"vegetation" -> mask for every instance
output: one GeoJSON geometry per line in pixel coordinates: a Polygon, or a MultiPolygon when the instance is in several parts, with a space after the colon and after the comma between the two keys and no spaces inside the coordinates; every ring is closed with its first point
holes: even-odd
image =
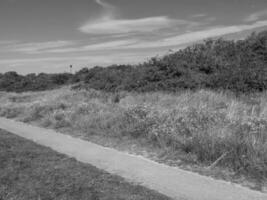
{"type": "Polygon", "coordinates": [[[80,87],[85,88],[91,88],[110,92],[119,91],[136,91],[140,92],[149,91],[178,91],[188,89],[196,90],[197,89],[228,90],[238,93],[253,92],[260,92],[267,89],[267,30],[257,34],[253,34],[243,40],[233,41],[229,41],[221,39],[209,39],[202,43],[193,45],[177,52],[161,57],[154,57],[149,61],[136,66],[128,65],[116,65],[104,68],[104,67],[85,68],[73,75],[69,74],[52,74],[54,75],[42,74],[36,75],[32,74],[25,76],[18,75],[14,72],[10,72],[0,75],[0,90],[9,91],[36,91],[50,89],[62,84],[82,82],[80,87]]]}
{"type": "Polygon", "coordinates": [[[123,90],[132,91],[176,91],[186,89],[194,89],[205,88],[217,90],[229,90],[240,93],[249,92],[262,91],[267,88],[267,31],[257,34],[253,34],[244,40],[234,41],[228,41],[221,39],[214,40],[210,39],[201,44],[197,44],[161,58],[156,57],[145,63],[138,66],[116,66],[105,68],[101,68],[97,67],[89,70],[85,79],[85,83],[91,88],[109,91],[119,91],[123,90]]]}
{"type": "Polygon", "coordinates": [[[0,130],[0,199],[3,200],[87,200],[102,200],[106,199],[113,200],[145,200],[149,199],[154,200],[166,200],[169,198],[140,186],[130,184],[121,178],[109,174],[89,165],[80,163],[75,160],[54,152],[47,148],[35,144],[0,130]]]}
{"type": "Polygon", "coordinates": [[[44,90],[53,89],[59,86],[70,83],[72,76],[72,75],[67,73],[61,74],[49,74],[41,73],[37,75],[35,74],[29,74],[25,76],[17,74],[16,72],[8,72],[4,74],[0,74],[0,91],[20,92],[27,91],[40,91],[44,90]]]}
{"type": "Polygon", "coordinates": [[[114,141],[117,137],[121,142],[134,141],[152,150],[157,158],[164,156],[176,162],[188,163],[209,168],[216,167],[233,172],[232,177],[243,175],[250,179],[256,179],[259,187],[267,183],[267,58],[267,31],[253,34],[243,40],[229,41],[221,39],[214,40],[210,39],[200,44],[196,44],[174,53],[161,57],[156,57],[142,64],[136,66],[128,65],[114,65],[106,68],[98,66],[90,69],[85,68],[74,74],[30,74],[25,76],[19,75],[15,72],[8,72],[0,75],[0,91],[16,92],[33,91],[40,91],[33,93],[0,93],[0,116],[16,119],[54,129],[90,140],[95,136],[114,141]],[[71,89],[66,86],[61,89],[39,92],[43,90],[58,88],[67,84],[74,84],[71,89]]]}
{"type": "Polygon", "coordinates": [[[15,118],[22,121],[36,124],[45,127],[54,129],[90,140],[92,136],[96,135],[103,138],[107,141],[111,138],[118,138],[120,142],[132,140],[150,147],[158,157],[163,156],[168,157],[173,160],[205,167],[212,166],[217,159],[223,157],[214,166],[233,172],[233,177],[242,175],[257,180],[259,186],[263,186],[267,178],[267,94],[265,93],[249,96],[236,97],[230,93],[219,93],[206,90],[192,91],[186,91],[174,94],[158,92],[141,94],[124,92],[116,93],[109,93],[92,90],[71,90],[67,88],[45,92],[25,93],[20,94],[10,93],[0,93],[0,115],[9,118],[15,118]]]}

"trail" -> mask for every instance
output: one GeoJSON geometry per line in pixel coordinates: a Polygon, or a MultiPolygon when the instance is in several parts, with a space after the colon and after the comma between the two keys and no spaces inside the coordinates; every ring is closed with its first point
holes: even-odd
{"type": "Polygon", "coordinates": [[[267,194],[256,191],[234,184],[210,178],[176,168],[157,163],[139,156],[132,155],[109,148],[103,147],[96,144],[66,135],[50,130],[33,126],[23,123],[3,118],[0,118],[0,128],[44,146],[49,147],[57,152],[62,153],[75,158],[79,161],[93,165],[110,173],[123,177],[130,182],[136,183],[159,192],[175,199],[180,200],[267,200],[267,194]]]}

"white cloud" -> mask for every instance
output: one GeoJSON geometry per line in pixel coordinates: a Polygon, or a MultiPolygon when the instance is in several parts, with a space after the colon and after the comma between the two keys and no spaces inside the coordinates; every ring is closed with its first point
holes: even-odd
{"type": "Polygon", "coordinates": [[[244,21],[249,22],[251,22],[256,21],[265,16],[267,16],[267,9],[265,10],[264,10],[254,13],[250,15],[246,18],[245,19],[244,21]]]}
{"type": "Polygon", "coordinates": [[[96,0],[94,1],[105,9],[111,9],[115,7],[113,6],[112,5],[101,0],[96,0]]]}
{"type": "Polygon", "coordinates": [[[175,47],[203,40],[204,39],[215,37],[242,32],[242,31],[251,30],[267,26],[267,20],[264,21],[259,21],[249,25],[236,25],[230,26],[212,27],[202,30],[192,32],[188,32],[180,35],[170,37],[160,38],[152,40],[151,39],[147,40],[148,39],[137,38],[133,39],[131,38],[127,39],[115,40],[103,42],[68,48],[64,48],[46,49],[39,53],[59,53],[78,52],[95,51],[116,50],[145,49],[175,47]]]}
{"type": "Polygon", "coordinates": [[[105,18],[91,22],[90,21],[79,28],[79,30],[85,33],[94,34],[115,34],[136,33],[145,33],[152,32],[157,30],[164,29],[175,26],[176,25],[186,24],[189,22],[182,20],[177,20],[171,19],[166,16],[158,16],[156,17],[152,17],[137,19],[121,19],[105,18]]]}
{"type": "Polygon", "coordinates": [[[171,28],[176,28],[180,25],[194,25],[198,23],[190,21],[176,19],[172,19],[167,16],[156,16],[148,17],[133,19],[122,19],[117,17],[119,12],[116,7],[102,0],[95,0],[95,2],[101,6],[104,10],[103,15],[97,19],[88,21],[82,25],[79,29],[83,33],[99,35],[116,35],[138,33],[151,33],[154,31],[171,28]]]}
{"type": "Polygon", "coordinates": [[[137,40],[131,39],[129,40],[120,40],[108,42],[95,44],[89,45],[83,47],[84,50],[99,50],[112,49],[116,48],[127,47],[129,45],[131,45],[137,42],[137,40]]]}
{"type": "Polygon", "coordinates": [[[120,40],[110,41],[98,43],[82,46],[73,47],[71,48],[61,48],[51,49],[45,50],[39,53],[60,53],[79,52],[94,51],[103,50],[122,49],[122,48],[125,49],[128,45],[132,45],[138,42],[139,41],[134,39],[131,39],[127,40],[120,40]]]}
{"type": "Polygon", "coordinates": [[[108,3],[103,1],[104,0],[95,0],[95,2],[103,8],[104,12],[102,19],[103,18],[112,18],[116,16],[117,9],[116,8],[116,7],[108,3]]]}
{"type": "Polygon", "coordinates": [[[30,43],[18,43],[7,46],[8,47],[4,50],[6,51],[10,51],[19,52],[30,54],[40,53],[41,51],[56,48],[68,46],[74,44],[72,41],[48,41],[48,42],[30,43]]]}
{"type": "Polygon", "coordinates": [[[106,43],[101,43],[97,45],[87,46],[87,49],[94,50],[94,48],[103,49],[104,49],[107,44],[108,48],[129,49],[141,49],[168,47],[177,46],[195,42],[212,37],[216,37],[231,34],[237,33],[248,30],[253,30],[253,29],[267,26],[267,20],[263,21],[259,21],[254,23],[250,25],[239,25],[219,27],[212,27],[208,29],[186,33],[181,35],[165,38],[152,41],[139,40],[139,41],[128,40],[127,43],[125,40],[106,43]]]}
{"type": "Polygon", "coordinates": [[[184,34],[173,37],[166,38],[161,40],[150,42],[141,42],[138,44],[131,45],[126,48],[138,48],[136,49],[145,48],[152,48],[167,47],[176,46],[188,43],[196,42],[205,39],[212,37],[216,37],[225,35],[237,33],[248,30],[253,30],[253,29],[267,26],[267,20],[263,21],[259,21],[254,23],[255,24],[247,25],[237,25],[233,26],[217,27],[210,28],[206,30],[197,31],[184,34]]]}
{"type": "Polygon", "coordinates": [[[74,42],[68,41],[61,41],[51,42],[37,43],[23,44],[17,45],[15,50],[13,46],[13,50],[30,54],[45,53],[56,53],[85,52],[90,51],[92,52],[97,51],[114,50],[147,49],[159,48],[176,47],[183,45],[200,41],[204,39],[242,32],[242,31],[251,30],[258,28],[267,26],[267,20],[263,21],[259,21],[249,25],[235,25],[231,26],[211,27],[207,29],[198,31],[190,32],[175,36],[155,39],[154,40],[141,38],[132,38],[102,42],[85,45],[81,46],[69,47],[67,46],[74,44],[74,42]]]}

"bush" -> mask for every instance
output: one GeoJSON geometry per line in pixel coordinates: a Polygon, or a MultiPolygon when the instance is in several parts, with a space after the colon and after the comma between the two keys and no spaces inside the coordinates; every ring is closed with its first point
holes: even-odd
{"type": "Polygon", "coordinates": [[[161,57],[154,57],[149,61],[137,66],[132,66],[116,65],[105,68],[97,67],[87,70],[81,70],[88,76],[84,75],[82,79],[86,83],[84,87],[113,92],[125,90],[142,92],[151,91],[177,91],[186,89],[197,90],[195,89],[205,88],[217,90],[229,90],[238,93],[260,92],[267,89],[267,70],[266,66],[267,44],[267,30],[258,34],[253,34],[244,40],[234,41],[228,41],[221,39],[214,40],[210,39],[201,44],[197,44],[186,48],[177,52],[161,57]]]}
{"type": "Polygon", "coordinates": [[[102,67],[84,68],[73,75],[65,73],[57,74],[46,74],[42,73],[38,75],[30,74],[25,76],[19,75],[15,72],[9,72],[4,74],[0,74],[0,91],[13,91],[17,92],[30,91],[37,91],[51,89],[71,83],[75,83],[74,89],[91,89],[102,90],[108,92],[131,91],[141,92],[156,91],[168,91],[175,92],[189,89],[191,90],[206,89],[210,89],[218,91],[223,90],[228,90],[238,94],[260,92],[267,90],[267,30],[256,34],[252,34],[244,40],[231,41],[220,39],[208,39],[202,43],[193,45],[174,53],[169,54],[162,57],[156,57],[152,58],[148,61],[136,66],[132,65],[114,65],[107,67],[102,67]]]}
{"type": "Polygon", "coordinates": [[[8,72],[6,73],[1,75],[0,78],[0,91],[17,92],[34,91],[38,91],[54,89],[59,86],[65,85],[70,83],[72,79],[72,75],[70,74],[65,73],[59,74],[47,74],[43,73],[36,75],[37,74],[20,75],[15,72],[8,72]]]}

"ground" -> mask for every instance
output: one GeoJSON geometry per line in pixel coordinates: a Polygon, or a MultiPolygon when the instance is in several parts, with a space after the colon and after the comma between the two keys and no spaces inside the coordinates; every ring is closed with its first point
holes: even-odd
{"type": "Polygon", "coordinates": [[[143,200],[167,200],[169,198],[143,187],[128,183],[123,179],[117,176],[111,175],[90,165],[84,164],[53,151],[47,148],[34,144],[34,143],[0,130],[0,200],[54,200],[52,199],[61,200],[106,200],[104,199],[113,200],[143,200]]]}

